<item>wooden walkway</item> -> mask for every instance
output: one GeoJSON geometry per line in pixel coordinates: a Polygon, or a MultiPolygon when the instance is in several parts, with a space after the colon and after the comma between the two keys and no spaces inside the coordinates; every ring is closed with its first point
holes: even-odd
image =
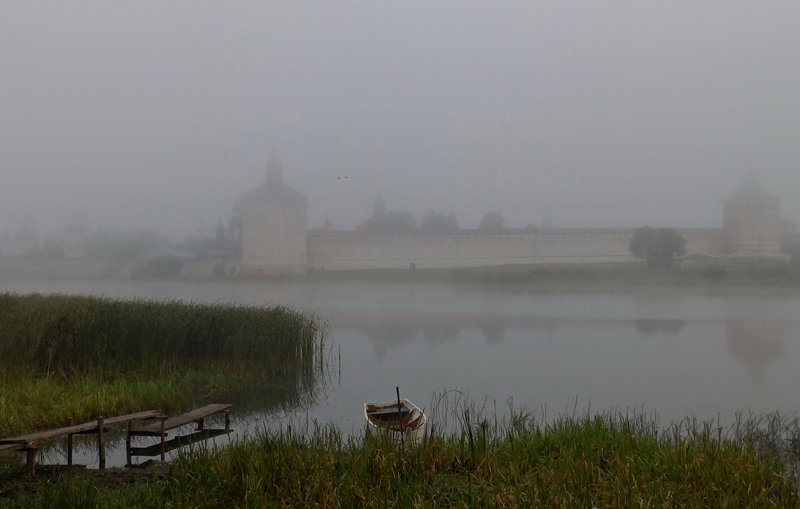
{"type": "Polygon", "coordinates": [[[209,404],[177,416],[169,418],[161,417],[159,422],[133,429],[132,422],[128,424],[126,436],[126,444],[127,466],[132,466],[131,456],[156,456],[160,455],[161,461],[165,461],[165,453],[178,447],[219,435],[230,432],[230,414],[233,404],[209,404]],[[130,439],[135,436],[145,436],[161,438],[159,443],[148,447],[132,447],[130,439]],[[225,422],[225,429],[206,429],[204,423],[205,419],[215,414],[224,414],[225,422]],[[179,435],[170,440],[165,440],[169,431],[192,423],[197,425],[196,432],[188,435],[179,435]]]}
{"type": "Polygon", "coordinates": [[[0,452],[10,452],[20,450],[26,451],[28,472],[31,477],[35,475],[35,458],[39,442],[67,436],[67,464],[72,466],[72,454],[73,436],[77,434],[98,434],[98,444],[99,468],[105,468],[105,452],[104,435],[112,425],[129,424],[135,421],[161,417],[160,411],[150,410],[125,415],[106,418],[101,416],[94,420],[79,424],[35,432],[8,438],[0,439],[0,452]]]}
{"type": "Polygon", "coordinates": [[[143,411],[130,414],[106,418],[101,416],[92,421],[0,439],[0,454],[22,451],[26,452],[28,473],[32,478],[35,474],[36,453],[41,442],[67,436],[67,464],[72,465],[73,436],[79,434],[97,434],[99,462],[99,469],[105,468],[105,452],[104,435],[112,425],[126,425],[126,446],[127,466],[131,466],[131,456],[160,456],[163,462],[166,452],[181,446],[218,435],[230,432],[230,420],[231,404],[210,404],[174,417],[166,417],[156,410],[143,411]],[[196,433],[176,437],[168,442],[166,438],[168,431],[192,423],[197,423],[196,433]],[[160,438],[160,443],[149,447],[131,447],[132,436],[148,436],[160,438]],[[204,425],[205,419],[215,414],[225,414],[225,429],[206,429],[204,425]],[[158,421],[139,427],[133,426],[140,421],[154,419],[158,421]]]}

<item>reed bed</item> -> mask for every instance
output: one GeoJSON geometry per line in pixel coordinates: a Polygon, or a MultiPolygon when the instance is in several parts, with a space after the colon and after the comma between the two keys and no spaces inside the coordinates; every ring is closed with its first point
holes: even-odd
{"type": "Polygon", "coordinates": [[[82,419],[150,408],[172,411],[184,408],[203,396],[253,387],[266,388],[288,400],[302,401],[318,387],[323,360],[325,326],[315,316],[283,307],[235,306],[176,302],[125,301],[93,297],[52,295],[20,295],[4,293],[0,298],[0,435],[66,423],[69,418],[82,419]]]}
{"type": "Polygon", "coordinates": [[[91,371],[111,375],[133,372],[160,375],[177,369],[255,365],[277,375],[294,373],[294,365],[300,360],[307,362],[319,361],[321,326],[314,316],[280,306],[268,308],[176,302],[126,301],[84,296],[34,295],[0,294],[0,366],[6,370],[34,368],[38,373],[63,377],[79,376],[91,371]]]}
{"type": "MultiPolygon", "coordinates": [[[[125,507],[129,502],[138,507],[551,507],[800,507],[795,472],[781,455],[759,449],[766,423],[753,421],[739,429],[720,432],[712,426],[684,422],[681,429],[662,430],[646,416],[614,412],[602,414],[560,418],[549,424],[528,420],[523,415],[491,432],[492,426],[475,420],[455,434],[429,435],[418,444],[401,444],[381,434],[366,433],[361,437],[344,436],[336,428],[313,426],[309,432],[287,427],[233,443],[217,451],[199,450],[182,456],[171,465],[167,477],[124,487],[96,486],[83,479],[62,479],[32,495],[13,499],[9,507],[52,507],[54,503],[77,501],[92,507],[125,507]]],[[[776,425],[772,418],[766,426],[776,425]]]]}

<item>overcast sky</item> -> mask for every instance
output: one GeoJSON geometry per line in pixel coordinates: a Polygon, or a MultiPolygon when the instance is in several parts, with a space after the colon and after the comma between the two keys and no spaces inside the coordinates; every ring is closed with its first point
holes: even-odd
{"type": "Polygon", "coordinates": [[[309,197],[309,227],[319,226],[327,216],[338,229],[364,221],[379,191],[390,208],[410,210],[420,216],[428,208],[456,214],[462,227],[475,227],[487,210],[500,210],[512,228],[540,222],[545,209],[561,227],[672,226],[721,226],[721,199],[739,187],[746,172],[755,170],[764,188],[781,198],[783,214],[800,222],[800,2],[676,1],[374,2],[322,1],[4,1],[0,18],[0,235],[22,217],[36,215],[42,230],[62,230],[71,213],[86,213],[92,226],[151,227],[172,235],[212,232],[218,218],[227,219],[240,194],[261,184],[268,156],[275,147],[283,163],[286,182],[309,197]]]}

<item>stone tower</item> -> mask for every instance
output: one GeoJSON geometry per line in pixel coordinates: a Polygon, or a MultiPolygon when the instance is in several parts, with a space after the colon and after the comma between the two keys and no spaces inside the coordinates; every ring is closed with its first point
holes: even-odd
{"type": "Polygon", "coordinates": [[[260,186],[244,195],[242,202],[242,258],[243,272],[251,274],[304,273],[307,265],[306,244],[307,200],[305,196],[284,183],[282,165],[274,150],[266,168],[266,181],[260,186]]]}
{"type": "Polygon", "coordinates": [[[746,179],[743,188],[724,200],[723,217],[723,228],[725,243],[726,252],[752,256],[774,256],[780,253],[780,214],[779,199],[763,190],[759,187],[755,178],[751,176],[746,179]]]}

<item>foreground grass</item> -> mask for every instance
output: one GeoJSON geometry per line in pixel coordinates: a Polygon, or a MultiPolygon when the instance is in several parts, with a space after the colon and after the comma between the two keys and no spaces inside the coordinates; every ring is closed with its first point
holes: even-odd
{"type": "Polygon", "coordinates": [[[602,415],[563,420],[547,425],[518,422],[497,433],[490,433],[485,425],[472,426],[452,435],[429,437],[421,443],[403,445],[369,433],[361,438],[346,438],[333,428],[323,428],[304,434],[288,428],[227,446],[218,452],[198,451],[174,461],[166,478],[120,487],[98,486],[88,478],[65,478],[40,488],[38,492],[9,500],[9,507],[62,507],[79,505],[89,507],[586,507],[798,507],[797,480],[784,455],[761,450],[760,435],[753,430],[730,438],[707,426],[665,432],[638,417],[602,415]]]}

